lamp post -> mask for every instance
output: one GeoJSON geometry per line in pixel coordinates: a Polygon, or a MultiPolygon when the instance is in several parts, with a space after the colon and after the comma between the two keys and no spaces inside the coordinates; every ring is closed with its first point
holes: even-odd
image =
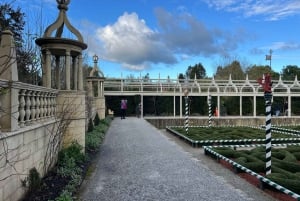
{"type": "Polygon", "coordinates": [[[208,122],[210,128],[211,126],[211,115],[212,117],[211,108],[211,95],[208,95],[207,104],[208,102],[208,113],[209,117],[208,122]]]}
{"type": "Polygon", "coordinates": [[[96,54],[93,56],[93,59],[94,63],[97,63],[99,58],[96,54]]]}
{"type": "Polygon", "coordinates": [[[271,66],[272,54],[273,52],[271,48],[269,51],[269,55],[266,55],[266,60],[269,60],[270,62],[270,68],[273,68],[271,66]]]}
{"type": "Polygon", "coordinates": [[[185,102],[185,127],[186,133],[188,133],[189,125],[189,115],[188,112],[189,114],[189,109],[188,98],[189,100],[188,96],[189,92],[188,89],[186,89],[184,90],[185,102]]]}

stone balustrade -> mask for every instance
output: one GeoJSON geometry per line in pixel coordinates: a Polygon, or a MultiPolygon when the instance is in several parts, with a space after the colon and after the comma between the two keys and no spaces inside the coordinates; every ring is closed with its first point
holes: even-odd
{"type": "Polygon", "coordinates": [[[0,80],[0,106],[5,106],[0,113],[0,127],[1,131],[13,131],[23,127],[51,120],[55,117],[56,113],[56,101],[58,90],[43,87],[19,82],[13,82],[4,80],[0,80]],[[7,105],[6,99],[14,100],[11,105],[7,105]],[[8,120],[12,123],[6,124],[8,120]]]}

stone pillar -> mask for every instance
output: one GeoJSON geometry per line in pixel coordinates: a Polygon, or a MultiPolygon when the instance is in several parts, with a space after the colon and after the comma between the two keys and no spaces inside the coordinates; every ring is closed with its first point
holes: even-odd
{"type": "Polygon", "coordinates": [[[70,90],[71,89],[70,86],[70,69],[71,71],[70,66],[70,52],[68,49],[66,52],[65,70],[66,72],[65,71],[66,75],[65,73],[66,90],[70,90]]]}
{"type": "MultiPolygon", "coordinates": [[[[1,38],[0,57],[0,78],[8,81],[12,81],[12,85],[16,81],[18,81],[18,75],[16,59],[15,45],[12,32],[7,30],[2,32],[1,38]]],[[[14,131],[19,128],[18,124],[19,110],[18,111],[19,103],[19,90],[11,86],[8,86],[4,93],[0,93],[0,99],[1,107],[4,111],[0,111],[0,123],[1,131],[14,131]]]]}
{"type": "Polygon", "coordinates": [[[78,90],[82,91],[83,89],[83,76],[82,61],[82,55],[81,53],[78,57],[78,90]]]}
{"type": "Polygon", "coordinates": [[[60,80],[61,82],[60,67],[60,57],[58,56],[56,56],[56,68],[55,66],[56,72],[56,79],[57,79],[56,81],[57,89],[61,89],[61,84],[60,80]]]}
{"type": "Polygon", "coordinates": [[[102,95],[101,90],[102,92],[101,85],[101,81],[98,81],[97,84],[97,88],[98,92],[96,93],[98,93],[98,97],[102,97],[102,95]]]}
{"type": "Polygon", "coordinates": [[[45,77],[46,75],[45,81],[45,82],[47,82],[42,85],[48,88],[51,88],[51,53],[47,48],[45,56],[45,69],[44,67],[45,73],[45,77]]]}
{"type": "Polygon", "coordinates": [[[77,141],[80,145],[84,147],[85,145],[85,140],[86,118],[86,113],[85,108],[86,104],[85,93],[84,91],[60,91],[57,98],[57,112],[58,118],[60,118],[64,117],[65,122],[67,123],[67,127],[65,133],[64,131],[63,140],[63,145],[64,147],[68,147],[72,142],[77,141]]]}
{"type": "Polygon", "coordinates": [[[2,79],[14,81],[18,81],[18,74],[16,60],[15,45],[12,32],[8,30],[2,32],[1,39],[0,60],[0,78],[2,79]]]}
{"type": "Polygon", "coordinates": [[[94,98],[95,104],[96,113],[97,112],[100,119],[104,119],[105,117],[105,98],[103,97],[96,97],[98,98],[94,98]]]}
{"type": "Polygon", "coordinates": [[[94,97],[93,94],[93,81],[91,80],[86,81],[88,82],[88,96],[90,97],[94,97]]]}
{"type": "Polygon", "coordinates": [[[72,59],[72,68],[74,69],[73,72],[73,80],[74,78],[73,82],[74,86],[74,90],[77,90],[78,88],[78,68],[77,59],[78,58],[74,57],[72,59]]]}

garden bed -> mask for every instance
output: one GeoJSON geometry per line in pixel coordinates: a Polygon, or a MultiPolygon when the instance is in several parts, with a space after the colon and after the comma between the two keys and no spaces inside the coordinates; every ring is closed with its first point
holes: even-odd
{"type": "Polygon", "coordinates": [[[291,200],[300,200],[300,149],[300,143],[294,143],[290,144],[272,144],[272,173],[266,176],[265,175],[265,149],[264,145],[251,145],[252,149],[249,150],[250,145],[244,145],[236,146],[238,145],[222,146],[204,146],[204,153],[216,159],[223,165],[232,170],[245,179],[254,185],[259,186],[270,194],[278,199],[286,201],[291,200]],[[243,148],[247,146],[247,150],[240,149],[236,150],[237,147],[243,148]]]}
{"type": "MultiPolygon", "coordinates": [[[[257,144],[261,144],[265,143],[265,129],[258,127],[209,127],[205,126],[189,127],[187,133],[184,127],[180,126],[174,126],[170,127],[166,127],[166,130],[171,133],[182,139],[193,146],[198,147],[212,145],[239,145],[241,144],[246,145],[257,144]]],[[[278,143],[276,144],[285,143],[291,143],[300,142],[300,134],[275,130],[272,133],[272,143],[278,143]]]]}

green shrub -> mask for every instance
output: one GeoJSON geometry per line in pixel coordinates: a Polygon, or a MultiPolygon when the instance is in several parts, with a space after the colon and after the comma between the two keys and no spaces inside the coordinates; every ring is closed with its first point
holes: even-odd
{"type": "Polygon", "coordinates": [[[294,152],[293,154],[299,162],[300,159],[300,152],[294,152]]]}
{"type": "Polygon", "coordinates": [[[298,194],[300,194],[300,180],[283,178],[280,176],[279,178],[278,175],[273,175],[271,174],[266,177],[268,178],[282,186],[283,186],[294,192],[298,194]]]}
{"type": "Polygon", "coordinates": [[[56,201],[73,201],[72,195],[69,191],[63,190],[64,191],[60,194],[61,195],[54,200],[56,201]]]}
{"type": "Polygon", "coordinates": [[[277,167],[293,173],[298,172],[300,171],[300,164],[296,162],[292,162],[281,160],[277,160],[279,159],[272,158],[272,161],[277,163],[276,164],[277,167]]]}
{"type": "Polygon", "coordinates": [[[74,175],[81,174],[81,170],[77,165],[75,162],[75,159],[71,157],[72,158],[66,158],[63,165],[58,168],[57,173],[63,177],[67,178],[68,177],[72,177],[72,175],[74,175]]]}
{"type": "Polygon", "coordinates": [[[73,157],[76,164],[84,162],[85,158],[85,156],[81,149],[83,149],[81,145],[80,145],[76,142],[72,142],[72,144],[68,147],[64,149],[61,150],[58,155],[58,166],[65,166],[68,161],[69,163],[69,159],[73,157]]]}
{"type": "Polygon", "coordinates": [[[39,189],[41,182],[41,178],[39,173],[36,169],[35,167],[29,170],[29,175],[28,179],[29,191],[30,193],[38,189],[39,189]]]}

